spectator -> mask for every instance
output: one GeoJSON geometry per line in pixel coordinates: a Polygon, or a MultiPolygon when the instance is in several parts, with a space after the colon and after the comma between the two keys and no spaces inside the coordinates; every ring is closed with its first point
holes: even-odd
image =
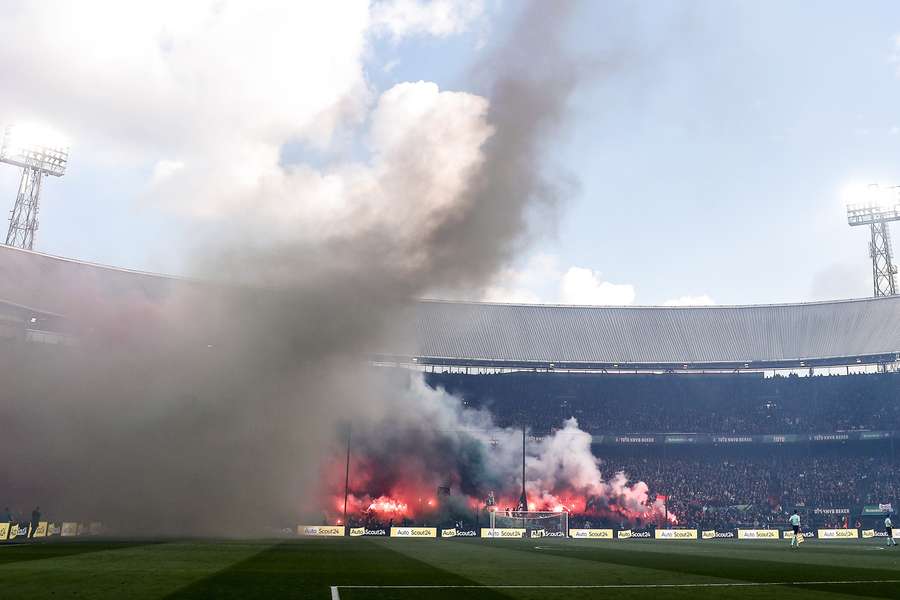
{"type": "Polygon", "coordinates": [[[33,538],[41,518],[41,513],[37,505],[31,514],[31,519],[28,537],[33,538]]]}

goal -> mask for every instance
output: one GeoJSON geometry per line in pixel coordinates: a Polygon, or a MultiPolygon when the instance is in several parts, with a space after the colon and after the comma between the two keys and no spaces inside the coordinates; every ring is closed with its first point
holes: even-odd
{"type": "Polygon", "coordinates": [[[509,511],[497,510],[490,512],[490,531],[487,537],[568,537],[568,512],[536,511],[509,511]]]}

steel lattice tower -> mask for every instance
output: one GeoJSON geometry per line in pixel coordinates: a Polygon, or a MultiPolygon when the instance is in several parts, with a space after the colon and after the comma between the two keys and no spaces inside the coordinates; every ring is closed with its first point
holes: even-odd
{"type": "Polygon", "coordinates": [[[848,224],[852,226],[868,225],[870,229],[869,254],[872,261],[873,289],[874,297],[896,295],[896,278],[897,268],[893,261],[893,255],[889,227],[889,222],[900,220],[900,200],[897,196],[897,188],[891,188],[884,192],[877,190],[877,186],[869,186],[874,191],[869,194],[878,199],[864,204],[847,205],[848,224]]]}
{"type": "Polygon", "coordinates": [[[39,224],[38,218],[40,190],[43,174],[39,169],[25,168],[22,172],[18,193],[15,203],[10,215],[9,226],[5,242],[6,245],[27,249],[33,249],[34,236],[39,224]]]}
{"type": "Polygon", "coordinates": [[[30,250],[33,249],[35,233],[39,225],[38,219],[40,195],[44,176],[48,175],[58,177],[64,175],[68,160],[68,147],[61,145],[48,145],[39,141],[42,136],[47,141],[47,135],[24,127],[8,126],[5,131],[0,148],[0,162],[23,168],[15,203],[10,213],[9,226],[5,240],[6,245],[30,250]]]}
{"type": "Polygon", "coordinates": [[[870,246],[870,256],[872,260],[873,280],[873,286],[874,296],[886,296],[896,294],[895,276],[897,269],[892,260],[892,248],[888,223],[884,221],[870,224],[871,235],[870,246]]]}

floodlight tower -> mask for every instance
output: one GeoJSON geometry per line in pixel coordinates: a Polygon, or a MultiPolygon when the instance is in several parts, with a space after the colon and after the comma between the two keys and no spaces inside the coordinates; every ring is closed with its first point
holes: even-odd
{"type": "Polygon", "coordinates": [[[35,233],[39,225],[38,216],[40,194],[44,175],[60,177],[65,173],[69,152],[68,146],[53,140],[53,136],[28,127],[11,125],[6,128],[0,146],[0,161],[23,169],[15,203],[9,217],[9,226],[5,241],[6,245],[32,250],[35,233]]]}
{"type": "Polygon", "coordinates": [[[851,204],[847,206],[848,225],[853,226],[869,225],[870,229],[869,253],[872,261],[874,297],[895,295],[897,291],[895,276],[898,270],[894,262],[888,222],[900,220],[900,198],[897,187],[880,189],[877,185],[870,185],[865,193],[866,201],[858,204],[851,204]]]}

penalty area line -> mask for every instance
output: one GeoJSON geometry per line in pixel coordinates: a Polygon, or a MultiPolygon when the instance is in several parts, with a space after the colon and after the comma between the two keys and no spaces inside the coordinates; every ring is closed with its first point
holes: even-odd
{"type": "Polygon", "coordinates": [[[332,600],[340,600],[339,588],[348,589],[396,589],[400,590],[449,589],[600,589],[646,589],[669,588],[713,588],[746,587],[800,586],[823,585],[851,585],[900,583],[900,579],[889,579],[887,580],[831,580],[809,581],[761,582],[723,582],[655,584],[628,584],[564,585],[420,585],[347,585],[331,586],[331,594],[332,600]]]}

